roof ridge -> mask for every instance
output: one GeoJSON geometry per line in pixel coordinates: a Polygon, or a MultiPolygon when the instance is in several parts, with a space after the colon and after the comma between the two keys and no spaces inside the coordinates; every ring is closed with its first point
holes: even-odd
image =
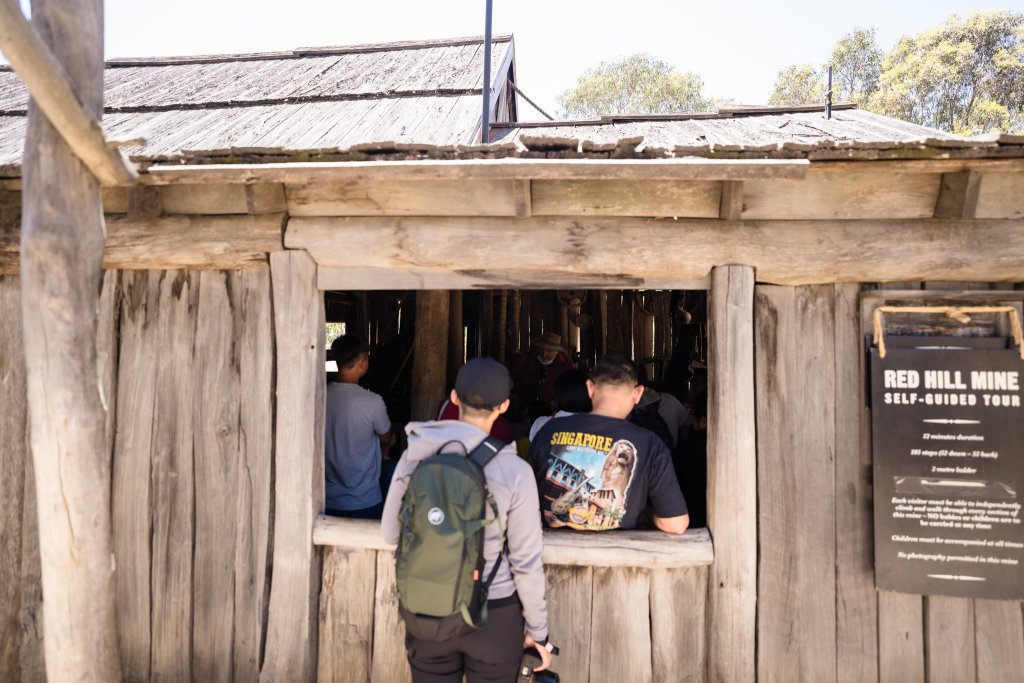
{"type": "MultiPolygon", "coordinates": [[[[106,60],[106,67],[160,66],[284,59],[293,59],[305,57],[338,55],[449,47],[482,43],[485,36],[471,36],[451,38],[360,44],[346,46],[302,47],[289,51],[278,51],[251,53],[182,56],[113,58],[106,60]]],[[[512,34],[492,35],[492,43],[512,42],[513,38],[512,34]]]]}

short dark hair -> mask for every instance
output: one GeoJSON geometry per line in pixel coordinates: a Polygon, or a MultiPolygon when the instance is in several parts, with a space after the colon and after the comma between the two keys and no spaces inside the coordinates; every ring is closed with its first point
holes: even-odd
{"type": "Polygon", "coordinates": [[[633,362],[619,355],[610,354],[603,357],[597,362],[591,372],[591,380],[596,384],[610,384],[636,386],[640,383],[636,368],[633,362]]]}
{"type": "Polygon", "coordinates": [[[554,402],[558,410],[574,413],[586,413],[592,411],[592,404],[587,390],[586,375],[578,370],[567,370],[557,377],[555,384],[555,398],[554,402]]]}
{"type": "Polygon", "coordinates": [[[357,334],[346,335],[336,338],[331,346],[331,357],[337,364],[339,370],[350,368],[365,354],[369,354],[369,346],[365,338],[357,334]]]}

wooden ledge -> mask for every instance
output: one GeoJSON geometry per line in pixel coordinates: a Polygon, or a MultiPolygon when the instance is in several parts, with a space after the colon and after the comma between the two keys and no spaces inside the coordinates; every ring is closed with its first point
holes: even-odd
{"type": "Polygon", "coordinates": [[[697,180],[804,179],[810,165],[807,160],[716,160],[689,158],[636,160],[591,159],[505,159],[391,161],[309,162],[254,164],[154,165],[139,180],[148,185],[219,183],[251,183],[264,182],[305,183],[364,180],[384,180],[551,179],[658,179],[697,180]]]}
{"type": "MultiPolygon", "coordinates": [[[[545,565],[608,567],[672,568],[711,565],[714,556],[713,545],[707,528],[690,529],[680,537],[657,531],[619,531],[599,533],[574,532],[569,530],[545,530],[543,560],[545,565]]],[[[320,515],[314,525],[313,540],[316,545],[350,548],[394,551],[394,545],[385,543],[380,534],[378,521],[345,519],[320,515]]]]}

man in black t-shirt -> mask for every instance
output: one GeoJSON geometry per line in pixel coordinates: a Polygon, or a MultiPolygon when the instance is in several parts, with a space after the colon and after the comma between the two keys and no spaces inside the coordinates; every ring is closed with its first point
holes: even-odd
{"type": "Polygon", "coordinates": [[[606,356],[596,364],[587,383],[593,406],[592,412],[553,419],[544,426],[531,444],[529,458],[537,477],[543,521],[550,527],[567,526],[583,530],[631,529],[639,525],[649,502],[653,509],[653,523],[660,530],[676,534],[684,534],[689,522],[687,507],[676,478],[670,452],[654,433],[626,421],[643,392],[633,363],[619,356],[606,356]]]}

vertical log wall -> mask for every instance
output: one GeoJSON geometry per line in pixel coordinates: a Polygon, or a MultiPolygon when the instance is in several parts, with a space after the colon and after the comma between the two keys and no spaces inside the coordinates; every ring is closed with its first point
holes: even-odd
{"type": "MultiPolygon", "coordinates": [[[[271,515],[274,354],[269,268],[236,271],[107,271],[99,319],[98,346],[102,389],[108,406],[113,473],[112,491],[121,663],[126,681],[177,680],[253,681],[259,676],[265,632],[271,515]]],[[[34,497],[24,422],[24,367],[20,361],[18,277],[0,278],[0,431],[0,484],[4,501],[0,519],[0,680],[45,681],[42,659],[41,596],[34,497]]]]}
{"type": "Polygon", "coordinates": [[[869,415],[863,397],[864,370],[857,285],[794,287],[757,286],[755,290],[755,326],[758,452],[758,532],[757,677],[759,681],[968,681],[980,683],[1018,680],[1024,668],[1024,621],[1021,602],[915,596],[874,590],[871,497],[871,461],[869,415]]]}

